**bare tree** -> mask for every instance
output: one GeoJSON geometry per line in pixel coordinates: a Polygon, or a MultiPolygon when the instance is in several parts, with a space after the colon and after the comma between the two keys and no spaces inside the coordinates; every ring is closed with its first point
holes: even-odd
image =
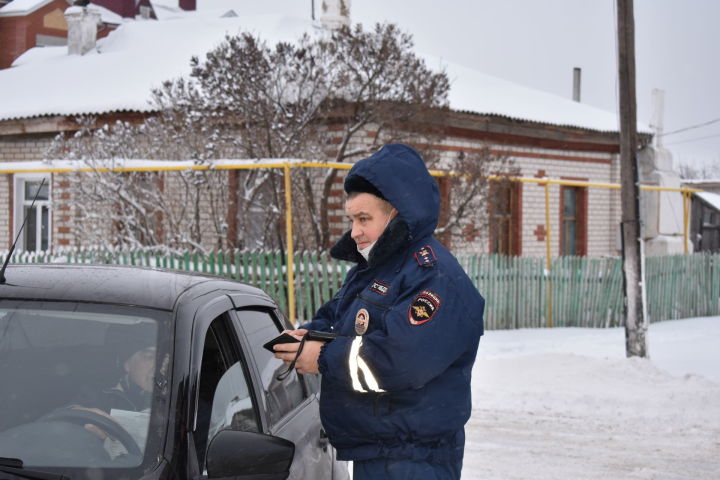
{"type": "MultiPolygon", "coordinates": [[[[70,203],[74,210],[73,233],[78,244],[126,248],[153,247],[161,251],[206,250],[208,245],[220,246],[224,231],[224,208],[218,195],[226,181],[226,176],[221,172],[131,172],[121,173],[108,171],[127,159],[169,159],[188,150],[180,149],[176,143],[167,142],[174,147],[162,148],[156,144],[156,139],[167,132],[160,118],[150,119],[139,125],[134,125],[127,122],[98,126],[92,116],[77,119],[80,129],[73,136],[58,135],[46,154],[46,158],[64,158],[80,162],[80,166],[89,167],[90,171],[69,175],[70,203]]],[[[193,143],[193,139],[186,137],[186,142],[193,143]]]]}
{"type": "Polygon", "coordinates": [[[430,166],[444,171],[448,175],[440,179],[444,201],[436,234],[447,242],[460,241],[481,236],[491,228],[488,221],[488,210],[492,202],[490,185],[501,188],[510,184],[512,176],[520,174],[511,158],[501,152],[496,152],[487,145],[471,152],[459,152],[451,157],[434,161],[430,166]]]}
{"type": "MultiPolygon", "coordinates": [[[[387,142],[401,141],[416,147],[431,165],[442,157],[432,147],[440,142],[445,128],[449,82],[444,72],[433,72],[413,51],[412,37],[391,24],[378,25],[367,31],[360,26],[300,38],[297,42],[270,46],[248,32],[229,37],[202,58],[192,58],[190,78],[169,80],[152,94],[156,113],[139,125],[97,126],[87,119],[73,138],[58,138],[49,156],[81,159],[92,164],[114,158],[146,158],[160,160],[190,159],[202,166],[222,158],[268,159],[289,158],[322,161],[346,162],[368,155],[387,142]]],[[[284,182],[280,168],[224,171],[196,171],[179,174],[109,174],[97,171],[94,191],[77,182],[79,225],[89,225],[86,219],[95,218],[99,210],[82,206],[92,204],[86,199],[105,200],[116,233],[115,244],[130,245],[168,244],[171,248],[284,247],[284,182]]],[[[337,185],[338,169],[295,169],[292,178],[296,237],[304,249],[327,248],[330,244],[331,210],[329,200],[337,185]]],[[[493,156],[473,154],[446,161],[443,167],[470,175],[453,180],[452,210],[441,226],[441,233],[457,231],[464,222],[481,227],[478,209],[487,172],[505,168],[493,156]]],[[[87,227],[81,237],[94,229],[87,227]]]]}
{"type": "Polygon", "coordinates": [[[681,163],[677,166],[677,170],[681,178],[686,179],[693,179],[697,180],[706,179],[715,179],[720,178],[720,164],[708,164],[696,165],[688,163],[681,163]]]}
{"type": "MultiPolygon", "coordinates": [[[[328,152],[335,162],[342,162],[371,153],[385,143],[400,141],[411,144],[433,143],[443,131],[442,125],[438,120],[438,110],[447,110],[449,82],[445,72],[433,72],[413,51],[412,36],[402,32],[393,24],[378,24],[370,31],[364,31],[361,25],[334,31],[330,38],[321,40],[322,49],[330,53],[336,72],[334,90],[337,94],[327,105],[325,116],[335,132],[328,152]]],[[[319,213],[319,222],[313,224],[321,248],[328,246],[331,241],[328,218],[330,193],[337,175],[337,170],[328,170],[323,179],[321,195],[316,195],[317,203],[308,206],[319,213]]],[[[430,152],[423,152],[427,158],[430,152]]]]}

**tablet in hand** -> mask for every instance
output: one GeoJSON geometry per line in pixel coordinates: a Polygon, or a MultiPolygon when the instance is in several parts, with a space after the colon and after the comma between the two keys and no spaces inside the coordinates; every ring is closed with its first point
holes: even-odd
{"type": "Polygon", "coordinates": [[[277,344],[290,343],[296,343],[301,341],[287,333],[283,333],[263,345],[263,347],[273,353],[275,353],[273,346],[277,344]]]}

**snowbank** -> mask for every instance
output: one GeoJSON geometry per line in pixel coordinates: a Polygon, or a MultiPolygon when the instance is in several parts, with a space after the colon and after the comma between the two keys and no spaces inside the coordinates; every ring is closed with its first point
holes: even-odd
{"type": "Polygon", "coordinates": [[[473,415],[466,428],[467,440],[463,479],[554,479],[718,479],[720,469],[720,316],[652,324],[648,336],[651,359],[625,358],[623,329],[531,329],[512,331],[489,331],[483,339],[473,376],[473,415]]]}

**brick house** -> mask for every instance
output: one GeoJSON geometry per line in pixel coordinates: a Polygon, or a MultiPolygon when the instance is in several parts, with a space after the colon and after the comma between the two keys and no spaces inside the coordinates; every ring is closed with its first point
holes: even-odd
{"type": "MultiPolygon", "coordinates": [[[[183,38],[162,45],[163,50],[148,48],[148,31],[160,32],[172,22],[193,22],[192,15],[185,15],[181,20],[125,22],[106,41],[122,38],[112,45],[123,51],[113,51],[116,59],[125,51],[130,60],[104,64],[104,53],[70,57],[64,51],[34,48],[25,54],[16,66],[0,71],[0,84],[8,86],[0,91],[0,162],[23,162],[40,160],[56,133],[77,129],[73,119],[76,114],[93,114],[103,123],[123,119],[138,121],[152,113],[147,103],[151,86],[187,72],[189,58],[223,38],[225,32],[250,27],[251,19],[229,16],[209,22],[205,18],[202,28],[185,28],[183,38]],[[83,88],[83,77],[105,86],[103,90],[83,88]],[[164,71],[154,71],[154,55],[161,55],[156,64],[166,66],[164,71]]],[[[577,102],[530,89],[454,65],[447,65],[447,71],[453,83],[450,94],[450,111],[444,138],[431,147],[445,157],[488,147],[513,159],[523,177],[602,183],[619,183],[619,138],[616,115],[577,102]]],[[[581,186],[552,185],[550,191],[551,255],[567,254],[597,256],[618,254],[619,191],[581,186]]],[[[41,196],[32,217],[36,224],[21,240],[21,248],[34,249],[74,245],[65,179],[62,174],[8,173],[0,175],[0,204],[8,207],[0,212],[0,248],[8,248],[19,226],[19,221],[41,178],[47,178],[50,186],[41,196]]],[[[546,253],[545,186],[517,181],[509,187],[492,192],[495,201],[489,213],[496,228],[483,236],[452,245],[456,251],[542,256],[546,253]]],[[[275,35],[284,38],[297,38],[284,22],[275,35]]],[[[332,205],[337,221],[343,217],[340,195],[332,205]]],[[[651,134],[644,128],[639,135],[644,146],[650,144],[651,134]]]]}
{"type": "Polygon", "coordinates": [[[691,205],[690,237],[694,252],[720,252],[720,179],[700,179],[683,181],[685,187],[704,190],[703,192],[695,193],[692,198],[691,205]]]}

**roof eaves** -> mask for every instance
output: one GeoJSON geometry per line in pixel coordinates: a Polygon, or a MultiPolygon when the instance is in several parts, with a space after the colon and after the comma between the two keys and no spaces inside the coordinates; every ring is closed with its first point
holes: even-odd
{"type": "Polygon", "coordinates": [[[159,110],[152,108],[143,109],[131,108],[117,108],[119,109],[99,110],[91,110],[79,111],[70,113],[66,112],[46,112],[28,115],[15,115],[0,117],[0,122],[7,121],[14,121],[30,119],[36,119],[46,117],[56,117],[60,116],[69,117],[74,117],[90,115],[103,115],[120,113],[155,113],[159,110]]]}
{"type": "MultiPolygon", "coordinates": [[[[495,113],[485,113],[471,110],[459,109],[453,109],[452,111],[458,113],[495,118],[500,118],[514,121],[518,121],[531,123],[541,125],[553,126],[566,128],[579,129],[587,131],[608,134],[616,134],[620,132],[617,130],[608,130],[593,128],[585,126],[573,124],[548,122],[527,118],[518,117],[495,113]]],[[[652,136],[652,132],[638,131],[638,134],[642,136],[652,136]]]]}

